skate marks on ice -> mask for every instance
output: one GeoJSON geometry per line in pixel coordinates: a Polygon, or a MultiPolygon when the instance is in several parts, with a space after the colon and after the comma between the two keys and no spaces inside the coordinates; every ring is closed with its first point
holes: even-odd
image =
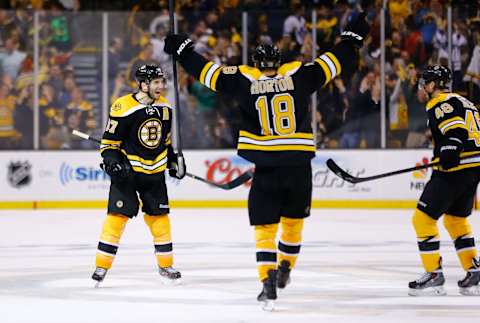
{"type": "MultiPolygon", "coordinates": [[[[0,247],[0,262],[7,265],[0,267],[0,296],[6,296],[13,301],[16,297],[55,302],[101,302],[113,305],[128,303],[151,305],[161,304],[162,308],[216,308],[214,312],[199,314],[197,319],[207,319],[212,316],[219,320],[224,319],[250,317],[244,311],[256,313],[260,310],[255,298],[260,289],[256,276],[253,248],[251,243],[179,243],[175,245],[177,264],[183,275],[181,286],[168,286],[161,284],[155,267],[151,262],[150,249],[143,245],[133,245],[123,246],[114,265],[99,289],[93,289],[94,283],[90,278],[93,268],[91,264],[95,250],[95,245],[74,244],[58,246],[50,245],[37,246],[33,245],[0,247]]],[[[393,241],[377,243],[355,241],[346,243],[342,242],[311,241],[305,244],[297,267],[292,273],[292,284],[280,292],[275,308],[276,315],[293,315],[307,318],[311,317],[313,321],[330,316],[341,317],[371,318],[379,316],[391,318],[410,316],[470,318],[472,313],[479,314],[478,298],[459,296],[455,281],[462,276],[453,253],[446,253],[445,271],[449,296],[432,298],[417,298],[407,296],[407,283],[418,275],[420,269],[413,242],[393,241]]],[[[187,313],[180,311],[178,318],[188,319],[187,313]]],[[[444,242],[445,249],[453,249],[444,242]]]]}

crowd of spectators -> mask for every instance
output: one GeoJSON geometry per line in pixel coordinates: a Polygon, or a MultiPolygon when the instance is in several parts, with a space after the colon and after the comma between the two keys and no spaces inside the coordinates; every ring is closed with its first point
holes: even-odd
{"type": "MultiPolygon", "coordinates": [[[[214,0],[192,1],[177,1],[178,28],[192,37],[198,52],[220,65],[242,65],[242,11],[248,12],[248,52],[260,43],[273,43],[281,49],[283,62],[294,60],[311,62],[314,42],[318,55],[335,45],[348,21],[358,14],[361,2],[372,24],[371,34],[361,51],[356,74],[339,77],[318,91],[314,122],[317,132],[317,146],[324,148],[380,148],[381,118],[386,120],[387,148],[421,148],[430,145],[424,106],[426,98],[417,91],[417,79],[422,69],[429,64],[448,64],[447,17],[447,0],[389,0],[386,13],[386,83],[386,115],[380,114],[380,7],[383,1],[327,0],[295,1],[263,0],[214,0]],[[312,11],[316,11],[317,23],[312,24],[312,11]],[[311,39],[315,28],[317,39],[311,39]]],[[[83,10],[126,10],[120,13],[112,13],[108,49],[108,103],[135,89],[134,73],[137,67],[146,63],[156,63],[162,66],[171,80],[171,60],[163,51],[163,39],[169,31],[168,1],[39,1],[9,1],[8,10],[0,10],[0,148],[31,148],[33,135],[33,13],[26,9],[42,9],[40,36],[41,49],[39,78],[40,146],[47,149],[72,148],[93,148],[87,143],[74,140],[68,133],[75,128],[89,132],[98,131],[101,126],[101,106],[89,102],[77,80],[76,69],[71,65],[72,56],[91,45],[79,36],[77,14],[83,10]]],[[[179,80],[183,146],[194,149],[235,147],[239,120],[238,102],[213,92],[179,70],[179,80]]],[[[453,3],[452,48],[453,90],[467,96],[476,104],[480,103],[480,7],[476,1],[457,1],[453,3]]],[[[170,89],[164,94],[174,103],[170,83],[170,89]]]]}

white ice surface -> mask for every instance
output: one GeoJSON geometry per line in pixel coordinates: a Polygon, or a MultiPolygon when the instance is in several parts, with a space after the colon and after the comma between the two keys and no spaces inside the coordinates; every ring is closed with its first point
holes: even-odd
{"type": "MultiPolygon", "coordinates": [[[[165,286],[160,284],[156,271],[151,237],[141,217],[131,220],[127,226],[116,260],[101,288],[95,290],[90,276],[94,269],[94,259],[98,237],[104,216],[102,210],[86,211],[57,210],[53,211],[0,211],[0,323],[24,322],[47,323],[200,322],[361,322],[412,322],[416,321],[441,323],[462,320],[473,322],[480,321],[480,298],[460,296],[455,282],[464,276],[445,230],[441,229],[447,297],[407,297],[407,283],[422,273],[409,211],[373,210],[314,210],[312,215],[306,222],[301,255],[292,276],[292,284],[280,293],[274,313],[263,312],[255,300],[260,288],[256,275],[253,230],[249,227],[246,210],[175,209],[171,213],[176,267],[180,269],[184,278],[182,286],[165,286]]],[[[480,230],[478,213],[470,217],[477,237],[480,230]]]]}

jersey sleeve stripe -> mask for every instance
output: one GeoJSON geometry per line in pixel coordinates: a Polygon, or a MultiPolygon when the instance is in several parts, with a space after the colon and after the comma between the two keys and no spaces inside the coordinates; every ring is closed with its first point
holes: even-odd
{"type": "Polygon", "coordinates": [[[337,72],[334,62],[326,55],[324,54],[325,55],[321,55],[320,58],[321,59],[327,64],[331,72],[331,77],[332,79],[336,76],[337,72]]]}
{"type": "Polygon", "coordinates": [[[101,139],[101,144],[104,145],[119,145],[117,146],[121,145],[122,141],[120,140],[101,139]]]}
{"type": "Polygon", "coordinates": [[[328,52],[324,54],[326,55],[331,59],[334,64],[336,68],[337,73],[336,74],[337,76],[341,74],[342,68],[341,70],[341,65],[337,58],[333,53],[329,52],[328,52]]]}
{"type": "Polygon", "coordinates": [[[458,121],[463,122],[465,121],[461,118],[462,117],[457,116],[453,117],[449,119],[442,121],[438,126],[439,128],[443,128],[446,125],[454,121],[458,121]]]}
{"type": "Polygon", "coordinates": [[[324,72],[325,76],[325,84],[329,82],[330,82],[331,79],[331,77],[332,79],[330,70],[328,66],[322,59],[318,58],[314,60],[320,65],[324,72]]]}
{"type": "Polygon", "coordinates": [[[203,84],[205,84],[205,77],[207,72],[213,64],[213,62],[208,62],[203,68],[200,74],[199,81],[203,84]]]}
{"type": "Polygon", "coordinates": [[[210,88],[215,91],[216,91],[216,86],[217,80],[219,76],[222,69],[221,67],[216,70],[215,71],[212,77],[210,84],[211,84],[210,88]]]}
{"type": "Polygon", "coordinates": [[[442,134],[444,134],[448,132],[450,130],[457,128],[462,128],[468,130],[466,126],[463,122],[453,122],[448,125],[447,125],[441,129],[442,134]]]}
{"type": "Polygon", "coordinates": [[[210,84],[213,74],[215,71],[215,70],[220,68],[220,66],[216,64],[212,64],[212,65],[206,73],[205,78],[205,82],[203,84],[209,88],[211,88],[210,84]]]}

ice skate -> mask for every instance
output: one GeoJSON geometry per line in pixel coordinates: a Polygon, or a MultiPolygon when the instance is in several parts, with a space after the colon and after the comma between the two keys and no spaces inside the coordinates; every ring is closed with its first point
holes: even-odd
{"type": "Polygon", "coordinates": [[[107,271],[107,269],[99,267],[97,267],[94,272],[92,276],[92,279],[96,281],[95,286],[93,287],[98,288],[100,284],[104,279],[106,275],[107,271]]]}
{"type": "Polygon", "coordinates": [[[469,270],[466,275],[462,280],[458,281],[458,285],[460,294],[467,296],[480,296],[480,285],[479,287],[480,279],[480,266],[479,262],[475,259],[473,259],[473,266],[469,270]]]}
{"type": "Polygon", "coordinates": [[[181,283],[181,273],[177,270],[172,267],[159,267],[159,272],[161,279],[162,283],[167,284],[176,285],[181,283]]]}
{"type": "Polygon", "coordinates": [[[279,289],[283,289],[291,282],[290,275],[291,270],[290,266],[290,262],[286,260],[282,260],[278,268],[277,277],[277,286],[279,289]]]}
{"type": "Polygon", "coordinates": [[[274,302],[277,298],[276,286],[277,282],[277,271],[272,269],[268,271],[268,278],[263,281],[263,286],[262,290],[258,296],[257,295],[257,300],[262,303],[262,309],[266,311],[274,311],[274,302]]]}
{"type": "Polygon", "coordinates": [[[446,291],[445,291],[443,286],[445,282],[444,275],[440,270],[435,272],[429,272],[425,273],[418,279],[409,283],[409,290],[408,294],[411,296],[442,296],[446,295],[446,291]]]}

